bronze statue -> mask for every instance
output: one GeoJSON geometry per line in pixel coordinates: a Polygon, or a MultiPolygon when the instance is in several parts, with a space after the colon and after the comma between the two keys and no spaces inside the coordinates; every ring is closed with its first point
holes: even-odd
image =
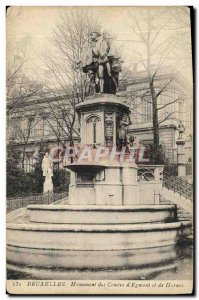
{"type": "Polygon", "coordinates": [[[111,40],[106,32],[101,35],[98,29],[95,28],[90,32],[88,45],[84,49],[82,52],[81,59],[77,63],[78,67],[80,64],[83,72],[88,74],[89,80],[89,85],[88,94],[92,96],[96,93],[104,93],[115,94],[118,90],[118,83],[119,73],[121,70],[121,61],[119,56],[114,53],[112,45],[111,40]]]}
{"type": "Polygon", "coordinates": [[[110,50],[110,43],[106,32],[104,32],[101,39],[99,47],[99,59],[98,61],[99,65],[98,70],[100,86],[100,93],[103,93],[104,91],[104,81],[105,69],[107,72],[107,74],[110,79],[111,77],[111,67],[109,59],[108,54],[110,50]]]}

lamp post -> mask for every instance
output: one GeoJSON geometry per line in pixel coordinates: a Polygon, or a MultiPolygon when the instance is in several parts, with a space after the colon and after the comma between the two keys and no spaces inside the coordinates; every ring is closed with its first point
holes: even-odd
{"type": "Polygon", "coordinates": [[[177,146],[177,161],[178,175],[179,177],[183,177],[186,176],[186,165],[184,157],[185,157],[184,149],[185,141],[184,134],[185,128],[181,120],[178,126],[179,136],[176,142],[177,146]]]}

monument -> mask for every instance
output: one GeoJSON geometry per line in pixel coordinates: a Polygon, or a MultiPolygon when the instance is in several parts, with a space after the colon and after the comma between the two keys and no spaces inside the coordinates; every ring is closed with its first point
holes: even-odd
{"type": "Polygon", "coordinates": [[[178,176],[181,177],[185,177],[186,175],[186,167],[185,156],[184,147],[186,142],[184,136],[185,128],[182,122],[181,120],[178,126],[179,136],[176,142],[177,146],[177,158],[178,176]]]}
{"type": "Polygon", "coordinates": [[[134,160],[134,150],[131,146],[128,130],[130,110],[122,97],[117,96],[119,73],[121,69],[121,62],[119,57],[115,54],[106,33],[102,35],[95,29],[90,33],[88,45],[84,49],[81,60],[77,63],[80,69],[89,76],[90,80],[87,99],[75,106],[80,119],[81,146],[77,149],[69,149],[65,159],[65,167],[71,171],[68,205],[28,205],[30,220],[29,224],[9,224],[7,236],[8,246],[7,256],[9,269],[17,271],[21,268],[26,273],[33,274],[34,278],[53,279],[139,279],[164,270],[175,268],[177,263],[175,246],[183,232],[183,224],[177,220],[177,207],[173,205],[160,205],[157,195],[161,194],[163,165],[141,165],[137,166],[134,160]]]}
{"type": "Polygon", "coordinates": [[[69,203],[76,205],[119,205],[154,204],[154,194],[159,192],[161,184],[158,179],[158,172],[162,174],[163,166],[156,167],[156,182],[153,187],[154,191],[150,191],[151,196],[143,198],[139,186],[137,178],[138,167],[135,163],[132,150],[129,144],[128,131],[128,127],[130,123],[130,110],[124,98],[116,96],[118,89],[118,79],[121,68],[121,59],[118,55],[116,49],[113,49],[112,43],[104,31],[101,36],[100,33],[95,27],[89,35],[89,42],[83,51],[81,60],[78,61],[78,65],[84,73],[88,74],[90,80],[88,92],[89,92],[85,101],[76,105],[76,110],[79,115],[80,123],[81,148],[83,153],[69,155],[66,167],[71,170],[71,180],[69,194],[69,203]],[[91,157],[94,153],[98,157],[91,157]]]}

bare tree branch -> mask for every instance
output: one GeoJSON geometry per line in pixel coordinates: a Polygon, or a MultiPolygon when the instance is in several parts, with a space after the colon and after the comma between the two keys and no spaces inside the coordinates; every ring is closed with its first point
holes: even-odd
{"type": "Polygon", "coordinates": [[[180,98],[176,98],[174,101],[166,103],[166,104],[161,107],[157,108],[157,110],[160,110],[168,106],[169,105],[170,105],[178,101],[179,99],[180,98]]]}
{"type": "Polygon", "coordinates": [[[167,115],[165,118],[158,122],[160,124],[164,122],[168,119],[171,118],[169,117],[177,112],[175,111],[172,112],[168,114],[167,115]]]}
{"type": "Polygon", "coordinates": [[[174,79],[170,79],[157,93],[157,99],[161,94],[170,84],[173,80],[174,79]]]}

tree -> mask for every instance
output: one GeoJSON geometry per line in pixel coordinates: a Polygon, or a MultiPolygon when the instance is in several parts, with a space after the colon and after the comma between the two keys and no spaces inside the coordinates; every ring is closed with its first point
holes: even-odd
{"type": "MultiPolygon", "coordinates": [[[[134,51],[137,56],[138,63],[142,65],[146,73],[147,83],[147,87],[140,95],[141,99],[152,105],[153,139],[154,163],[159,163],[160,158],[159,148],[160,150],[159,133],[159,125],[174,114],[174,111],[167,115],[160,115],[161,110],[178,101],[178,96],[174,99],[167,97],[164,104],[158,106],[158,99],[162,96],[169,95],[169,90],[172,86],[172,78],[164,78],[160,83],[157,79],[163,66],[167,65],[171,59],[175,58],[174,51],[177,47],[177,41],[182,34],[181,30],[181,26],[177,25],[178,27],[174,29],[176,27],[175,12],[175,8],[159,7],[154,8],[148,7],[143,8],[137,8],[133,11],[136,13],[131,13],[131,26],[135,39],[132,40],[137,45],[134,51]]],[[[187,28],[188,25],[183,24],[183,28],[187,28]]],[[[188,13],[186,18],[189,18],[188,13]]],[[[133,99],[136,97],[133,94],[133,99]]]]}
{"type": "Polygon", "coordinates": [[[47,105],[43,107],[43,115],[46,115],[46,120],[59,141],[64,144],[65,139],[69,141],[70,145],[74,145],[73,136],[79,137],[78,124],[77,126],[79,120],[75,110],[76,104],[81,102],[84,100],[89,81],[87,77],[81,70],[77,68],[76,62],[80,59],[83,48],[87,42],[89,33],[92,27],[97,25],[97,21],[93,19],[87,8],[73,7],[71,8],[63,8],[59,16],[59,22],[54,29],[51,40],[52,44],[52,51],[46,51],[43,55],[44,69],[45,77],[40,80],[45,90],[43,97],[46,101],[47,105]],[[48,95],[54,97],[55,101],[50,100],[48,95]]]}
{"type": "Polygon", "coordinates": [[[49,128],[49,130],[56,138],[58,143],[64,146],[66,141],[68,141],[72,147],[74,144],[74,138],[78,139],[79,135],[79,131],[77,122],[77,118],[75,108],[76,99],[72,95],[68,96],[68,93],[63,95],[56,90],[54,91],[52,90],[51,94],[43,93],[42,97],[45,103],[40,106],[40,115],[44,121],[45,125],[49,128]]]}
{"type": "Polygon", "coordinates": [[[38,94],[42,90],[42,85],[38,84],[35,80],[29,79],[26,75],[26,69],[28,63],[26,57],[29,42],[26,38],[16,45],[14,52],[9,49],[7,51],[7,67],[6,82],[7,110],[7,114],[11,114],[13,110],[20,108],[30,99],[38,94]]]}
{"type": "Polygon", "coordinates": [[[36,108],[34,111],[32,110],[28,112],[23,108],[21,109],[15,110],[15,114],[12,115],[9,122],[10,122],[10,130],[12,131],[11,135],[11,139],[16,145],[16,143],[21,145],[22,146],[21,153],[21,166],[23,171],[25,171],[25,167],[24,163],[25,163],[26,150],[28,145],[30,141],[31,136],[35,127],[41,120],[39,113],[39,108],[36,108]]]}
{"type": "MultiPolygon", "coordinates": [[[[24,172],[24,165],[26,150],[32,132],[37,122],[38,111],[34,110],[31,113],[26,111],[26,105],[29,100],[32,100],[32,97],[37,96],[43,87],[37,83],[37,81],[27,77],[26,72],[29,66],[29,62],[27,58],[28,51],[31,46],[31,42],[29,37],[26,37],[20,40],[13,39],[13,30],[18,21],[23,13],[23,7],[10,7],[7,11],[7,35],[6,46],[7,50],[6,69],[6,87],[7,109],[7,126],[9,134],[8,135],[8,147],[16,145],[16,143],[22,144],[21,160],[22,172],[24,172]]],[[[20,159],[18,161],[19,164],[20,159]]]]}
{"type": "Polygon", "coordinates": [[[38,93],[42,87],[34,80],[27,77],[26,75],[26,71],[28,67],[28,63],[27,54],[31,46],[31,39],[27,36],[19,41],[13,38],[13,30],[18,21],[23,13],[23,7],[9,7],[7,10],[7,17],[6,21],[7,25],[6,37],[7,35],[6,44],[6,55],[7,53],[6,62],[6,87],[7,109],[7,114],[9,114],[15,109],[23,106],[25,102],[38,93]]]}

